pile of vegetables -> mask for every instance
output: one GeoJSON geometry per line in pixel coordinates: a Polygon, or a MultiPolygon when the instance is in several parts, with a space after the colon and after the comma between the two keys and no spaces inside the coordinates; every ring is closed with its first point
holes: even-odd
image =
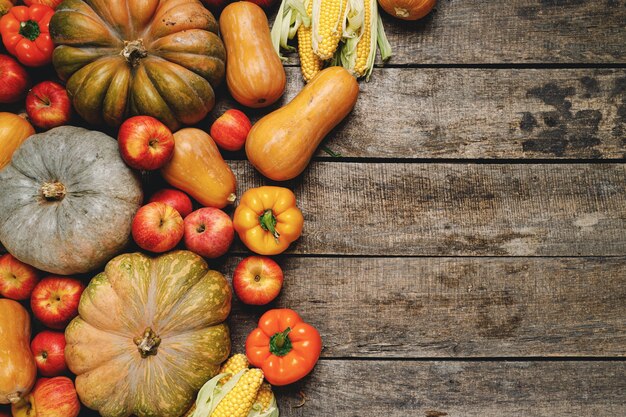
{"type": "MultiPolygon", "coordinates": [[[[218,22],[200,0],[111,1],[105,0],[23,0],[23,4],[0,0],[0,33],[5,50],[0,51],[0,101],[26,113],[0,112],[0,241],[8,253],[0,256],[0,404],[10,404],[13,417],[77,417],[82,404],[107,417],[226,417],[277,417],[279,413],[272,386],[289,385],[312,373],[323,348],[319,331],[288,308],[266,310],[242,347],[246,353],[232,355],[228,320],[233,292],[241,303],[265,306],[280,294],[285,277],[279,264],[270,257],[284,252],[306,232],[303,211],[292,190],[276,185],[242,189],[237,203],[237,180],[222,152],[241,152],[262,175],[273,181],[288,181],[302,174],[324,137],[353,111],[359,92],[358,77],[370,78],[378,44],[384,61],[391,55],[375,0],[283,0],[271,33],[264,9],[252,2],[203,1],[221,14],[218,22]],[[297,35],[305,87],[287,104],[280,103],[287,80],[278,49],[294,50],[288,42],[297,35]],[[243,111],[231,108],[216,118],[208,134],[202,122],[215,105],[215,89],[225,79],[229,94],[245,108],[277,107],[253,124],[243,111]],[[235,267],[231,287],[223,275],[210,269],[205,259],[225,257],[236,237],[253,253],[235,267]],[[33,84],[47,69],[51,78],[33,84]]],[[[435,0],[381,0],[382,8],[407,20],[421,17],[431,9],[435,0]]],[[[257,0],[262,7],[270,7],[271,1],[257,0]]]]}

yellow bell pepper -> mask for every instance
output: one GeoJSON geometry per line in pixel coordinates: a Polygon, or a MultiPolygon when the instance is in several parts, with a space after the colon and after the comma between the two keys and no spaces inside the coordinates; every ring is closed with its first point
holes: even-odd
{"type": "Polygon", "coordinates": [[[301,211],[297,208],[295,195],[287,188],[271,186],[248,189],[242,196],[239,205],[235,211],[233,223],[234,227],[243,243],[252,251],[262,255],[274,255],[282,253],[294,241],[301,235],[304,219],[301,211]]]}

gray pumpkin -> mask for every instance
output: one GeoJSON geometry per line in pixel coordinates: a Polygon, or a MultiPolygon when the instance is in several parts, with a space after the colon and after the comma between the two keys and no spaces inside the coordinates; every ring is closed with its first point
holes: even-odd
{"type": "Polygon", "coordinates": [[[143,199],[140,182],[134,172],[125,165],[119,154],[117,142],[106,134],[77,127],[63,126],[32,136],[23,143],[13,155],[11,163],[0,172],[0,240],[11,254],[21,261],[48,272],[65,275],[88,272],[100,267],[120,252],[129,241],[132,219],[143,199]]]}

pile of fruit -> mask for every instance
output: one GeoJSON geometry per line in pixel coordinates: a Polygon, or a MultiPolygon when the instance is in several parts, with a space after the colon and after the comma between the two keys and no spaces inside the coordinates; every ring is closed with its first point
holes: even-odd
{"type": "MultiPolygon", "coordinates": [[[[0,241],[5,254],[0,257],[0,417],[6,417],[9,403],[13,417],[77,417],[82,404],[104,416],[276,417],[279,413],[271,387],[295,383],[313,370],[323,348],[320,333],[291,309],[267,309],[243,346],[232,347],[227,320],[231,309],[232,289],[243,304],[266,305],[279,296],[284,278],[280,266],[269,257],[284,252],[303,233],[304,217],[291,190],[275,185],[237,191],[236,177],[220,151],[237,152],[244,148],[248,160],[263,176],[275,181],[291,180],[302,173],[325,136],[353,110],[360,90],[355,76],[370,74],[376,49],[374,30],[380,27],[376,3],[285,0],[274,28],[287,29],[279,37],[289,39],[297,33],[332,33],[336,51],[368,44],[367,55],[362,53],[305,77],[309,82],[293,100],[252,124],[244,112],[231,108],[217,118],[207,131],[201,128],[215,104],[215,88],[225,80],[230,95],[245,108],[262,108],[275,103],[284,93],[286,77],[264,10],[253,2],[203,4],[198,0],[25,0],[23,5],[0,0],[0,103],[26,112],[0,112],[0,241]],[[233,272],[232,287],[222,274],[209,268],[207,261],[225,257],[236,237],[255,255],[244,258],[233,272]],[[331,32],[326,31],[325,9],[336,10],[331,32]],[[356,67],[364,55],[369,66],[362,73],[356,67]],[[245,354],[230,356],[232,351],[245,349],[245,354]],[[207,7],[220,14],[219,23],[207,7]]],[[[382,6],[395,3],[406,19],[418,16],[417,9],[432,8],[433,1],[385,0],[382,6]]],[[[321,41],[308,34],[306,54],[319,54],[321,41]]]]}

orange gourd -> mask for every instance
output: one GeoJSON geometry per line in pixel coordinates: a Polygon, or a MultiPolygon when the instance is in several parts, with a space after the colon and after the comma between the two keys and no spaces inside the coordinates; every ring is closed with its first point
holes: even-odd
{"type": "Polygon", "coordinates": [[[31,331],[30,318],[28,313],[22,305],[11,299],[0,299],[0,404],[16,403],[27,395],[34,385],[37,371],[35,361],[29,346],[31,331]]]}
{"type": "Polygon", "coordinates": [[[286,80],[285,72],[280,59],[272,45],[268,22],[265,13],[260,7],[253,3],[244,1],[229,4],[223,11],[219,20],[220,30],[227,52],[226,78],[229,91],[236,101],[246,106],[255,108],[266,107],[278,100],[284,92],[286,80]]]}
{"type": "Polygon", "coordinates": [[[14,152],[22,143],[27,138],[35,133],[35,131],[31,124],[24,118],[12,113],[4,112],[0,112],[0,170],[6,166],[9,163],[14,152]]]}
{"type": "Polygon", "coordinates": [[[378,0],[379,5],[389,14],[397,18],[404,20],[417,20],[426,16],[433,9],[436,4],[436,0],[378,0]]]}
{"type": "Polygon", "coordinates": [[[263,175],[273,180],[282,181],[294,178],[305,169],[318,146],[326,135],[345,118],[355,105],[358,96],[359,88],[357,81],[347,70],[341,67],[329,67],[317,74],[290,103],[264,117],[253,126],[247,137],[245,148],[248,159],[263,175]]]}
{"type": "Polygon", "coordinates": [[[194,128],[187,128],[179,131],[174,134],[175,145],[172,159],[161,170],[163,178],[171,185],[189,194],[204,206],[222,208],[235,201],[236,179],[230,168],[223,159],[213,139],[204,131],[194,128]]]}

